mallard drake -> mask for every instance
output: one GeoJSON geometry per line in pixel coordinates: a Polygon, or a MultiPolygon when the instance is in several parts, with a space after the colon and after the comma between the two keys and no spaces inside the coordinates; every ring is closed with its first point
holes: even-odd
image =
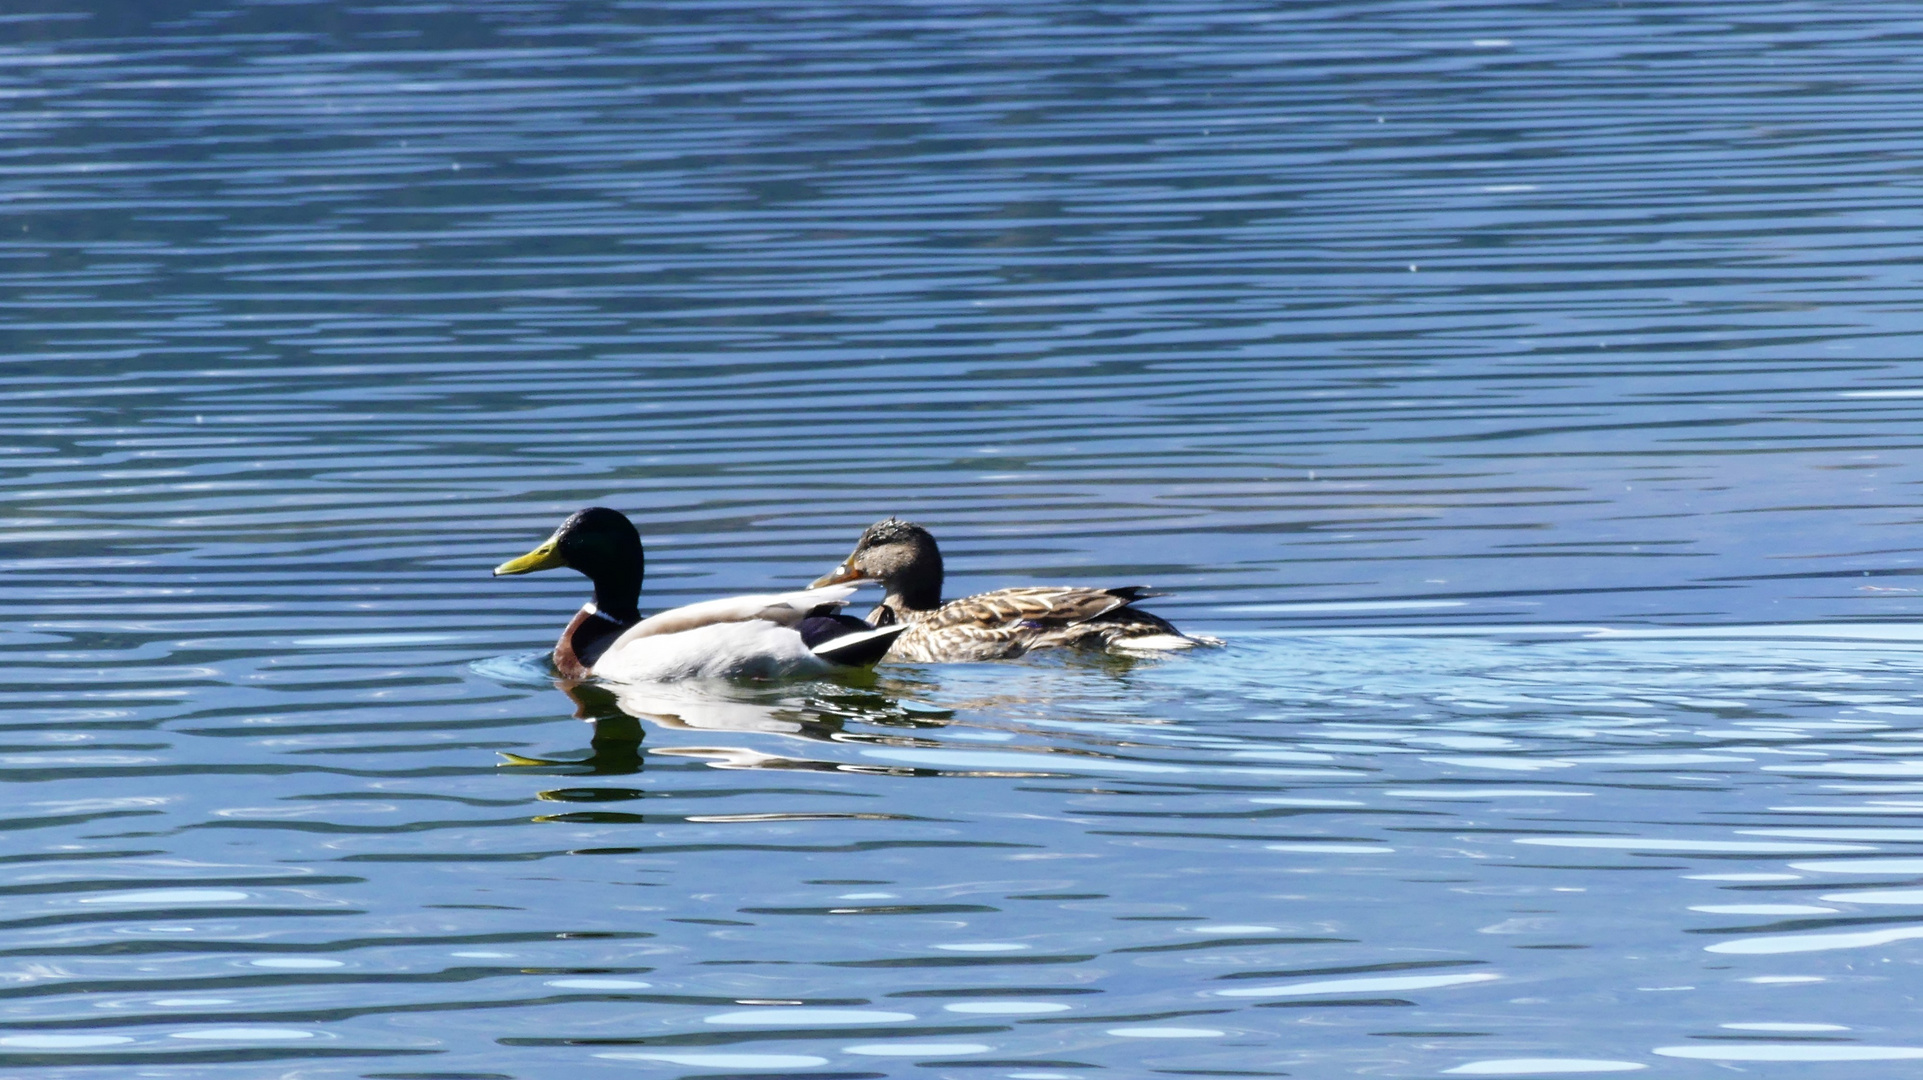
{"type": "Polygon", "coordinates": [[[645,567],[640,535],[627,517],[615,510],[593,506],[573,514],[538,548],[493,570],[496,577],[563,567],[573,568],[591,579],[595,596],[567,625],[553,651],[553,660],[562,677],[577,679],[593,676],[622,681],[663,681],[694,678],[771,677],[819,673],[871,666],[906,627],[878,627],[838,611],[854,591],[854,586],[824,587],[787,593],[728,597],[674,608],[643,619],[636,608],[645,567]]]}
{"type": "Polygon", "coordinates": [[[1121,651],[1158,651],[1221,643],[1217,639],[1183,634],[1167,621],[1131,606],[1139,600],[1160,594],[1135,586],[1104,589],[1072,586],[1016,587],[978,594],[944,603],[941,598],[944,574],[942,557],[933,536],[918,524],[889,518],[866,529],[848,559],[810,586],[817,589],[870,579],[883,585],[885,596],[867,619],[878,626],[906,624],[907,628],[887,653],[889,659],[913,662],[961,662],[1015,658],[1035,649],[1073,646],[1121,651]]]}

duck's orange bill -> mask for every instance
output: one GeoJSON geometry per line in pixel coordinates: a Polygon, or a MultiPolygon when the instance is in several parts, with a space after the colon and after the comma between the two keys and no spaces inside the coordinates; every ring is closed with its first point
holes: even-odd
{"type": "Polygon", "coordinates": [[[851,568],[847,563],[843,563],[828,574],[817,579],[810,584],[809,588],[817,588],[851,581],[864,580],[865,576],[861,571],[851,568]]]}

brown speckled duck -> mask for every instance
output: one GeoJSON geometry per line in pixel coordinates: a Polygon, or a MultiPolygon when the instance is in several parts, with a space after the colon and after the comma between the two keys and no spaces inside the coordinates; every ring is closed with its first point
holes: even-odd
{"type": "Polygon", "coordinates": [[[1167,621],[1131,606],[1137,601],[1157,594],[1136,585],[1109,589],[1067,586],[1017,587],[978,594],[944,603],[941,598],[944,574],[942,556],[931,533],[917,524],[890,518],[867,528],[849,557],[828,574],[812,583],[811,589],[868,579],[882,584],[886,595],[867,620],[879,627],[902,622],[909,628],[894,641],[886,659],[910,662],[965,662],[1014,658],[1039,648],[1076,647],[1129,652],[1170,650],[1222,643],[1217,639],[1183,634],[1167,621]]]}

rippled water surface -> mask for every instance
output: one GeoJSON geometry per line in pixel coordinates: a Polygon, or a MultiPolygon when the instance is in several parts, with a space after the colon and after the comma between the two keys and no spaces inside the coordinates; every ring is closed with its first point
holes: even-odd
{"type": "Polygon", "coordinates": [[[1923,551],[1917,12],[1897,3],[1027,3],[20,3],[0,12],[0,714],[9,842],[0,852],[0,1063],[11,1075],[456,1080],[679,1075],[906,1077],[1825,1075],[1923,1056],[1914,990],[1923,954],[1923,551]],[[586,590],[578,575],[488,578],[580,505],[629,511],[648,541],[647,607],[807,582],[888,513],[929,524],[949,553],[950,593],[1045,582],[1154,585],[1154,610],[1229,644],[1168,659],[1045,658],[976,667],[884,665],[869,679],[719,687],[559,686],[543,653],[586,590]]]}

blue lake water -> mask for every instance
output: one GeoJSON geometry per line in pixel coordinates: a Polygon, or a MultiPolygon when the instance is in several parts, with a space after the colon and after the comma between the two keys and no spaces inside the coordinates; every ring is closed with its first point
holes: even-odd
{"type": "Polygon", "coordinates": [[[23,0],[0,14],[0,765],[7,787],[0,1064],[11,1076],[420,1080],[721,1075],[1069,1080],[1102,1076],[1836,1076],[1923,1056],[1913,990],[1923,958],[1923,396],[1915,10],[1883,3],[1168,3],[147,3],[23,0]],[[827,571],[877,517],[912,516],[943,540],[953,594],[1022,583],[1151,584],[1154,610],[1227,646],[1158,660],[1044,657],[996,666],[882,666],[871,678],[730,687],[559,687],[543,654],[587,590],[575,575],[487,576],[590,503],[630,512],[649,545],[644,608],[797,585],[827,571]]]}

